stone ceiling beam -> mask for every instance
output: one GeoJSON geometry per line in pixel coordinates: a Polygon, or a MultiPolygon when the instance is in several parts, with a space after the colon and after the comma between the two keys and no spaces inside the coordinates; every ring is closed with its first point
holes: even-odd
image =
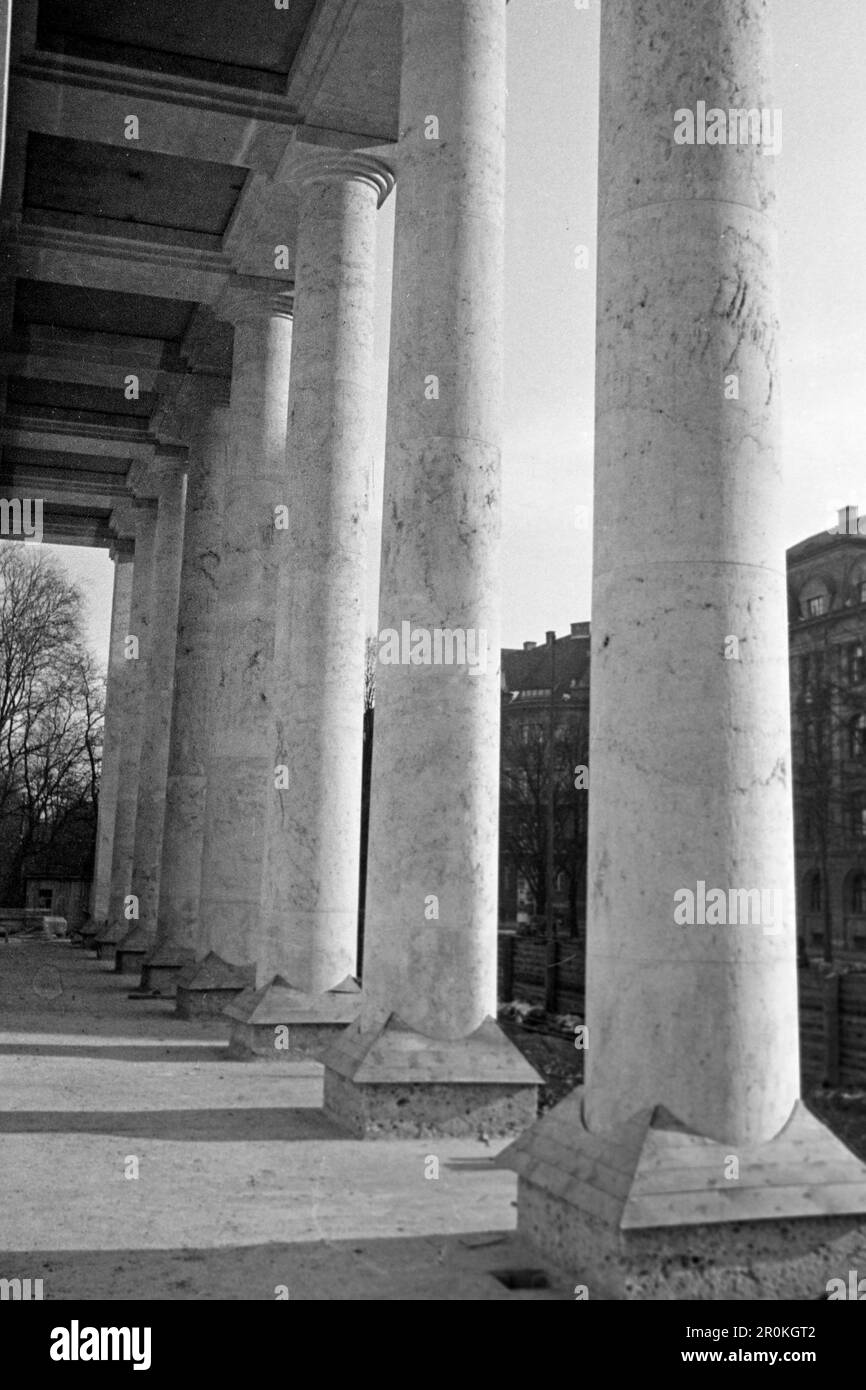
{"type": "Polygon", "coordinates": [[[47,544],[110,548],[114,539],[108,527],[108,515],[96,516],[85,512],[79,513],[71,509],[46,507],[43,514],[43,542],[47,544]]]}
{"type": "Polygon", "coordinates": [[[267,94],[249,94],[230,87],[167,74],[145,73],[111,64],[40,52],[19,62],[14,69],[11,90],[16,123],[38,133],[272,172],[299,119],[286,99],[267,94]],[[124,133],[127,116],[138,117],[139,137],[132,145],[124,133]]]}
{"type": "Polygon", "coordinates": [[[213,304],[223,288],[231,265],[222,254],[182,247],[36,225],[26,224],[10,240],[8,249],[15,275],[22,278],[166,298],[213,304]]]}
{"type": "Polygon", "coordinates": [[[38,52],[19,61],[12,72],[11,89],[16,127],[33,132],[126,148],[131,147],[124,130],[127,116],[134,114],[139,120],[139,133],[134,149],[252,169],[272,175],[287,145],[295,139],[347,150],[370,144],[371,133],[314,126],[306,128],[291,101],[271,94],[241,92],[237,88],[166,74],[146,73],[102,62],[38,52]]]}
{"type": "Polygon", "coordinates": [[[75,508],[89,509],[86,514],[109,513],[127,493],[122,486],[108,489],[91,480],[83,481],[74,473],[65,473],[60,480],[43,475],[41,470],[12,465],[8,472],[5,467],[0,474],[0,486],[4,499],[41,499],[45,506],[64,509],[75,508]]]}
{"type": "Polygon", "coordinates": [[[82,329],[75,329],[34,323],[27,325],[11,344],[10,354],[42,356],[70,363],[85,357],[94,363],[128,365],[130,369],[142,364],[154,369],[162,367],[169,369],[165,345],[161,340],[82,329]]]}
{"type": "Polygon", "coordinates": [[[75,358],[35,352],[0,352],[0,371],[17,377],[102,387],[109,389],[122,387],[127,372],[135,372],[139,379],[140,393],[152,392],[156,388],[157,376],[164,377],[165,373],[156,367],[142,366],[138,363],[122,365],[83,358],[75,358]]]}
{"type": "Polygon", "coordinates": [[[78,455],[130,460],[137,459],[149,460],[154,455],[155,443],[145,432],[99,426],[90,427],[54,420],[43,420],[37,417],[25,416],[4,425],[0,430],[0,441],[5,448],[41,450],[78,455]]]}
{"type": "Polygon", "coordinates": [[[359,0],[319,0],[292,66],[287,85],[286,96],[291,105],[302,113],[306,113],[312,105],[335,54],[346,34],[359,0]]]}

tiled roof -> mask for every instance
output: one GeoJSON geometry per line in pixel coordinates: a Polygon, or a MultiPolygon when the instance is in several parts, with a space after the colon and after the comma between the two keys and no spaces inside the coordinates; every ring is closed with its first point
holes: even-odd
{"type": "MultiPolygon", "coordinates": [[[[528,651],[509,649],[502,650],[503,687],[508,691],[550,689],[550,655],[544,643],[528,651]]],[[[589,683],[590,642],[586,636],[573,637],[569,635],[557,639],[555,645],[555,681],[557,691],[574,689],[573,681],[579,687],[589,683]]]]}

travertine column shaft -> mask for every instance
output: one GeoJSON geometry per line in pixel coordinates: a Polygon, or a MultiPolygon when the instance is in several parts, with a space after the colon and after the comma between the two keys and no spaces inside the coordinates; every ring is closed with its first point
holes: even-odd
{"type": "Polygon", "coordinates": [[[124,905],[131,890],[142,727],[143,689],[146,683],[146,662],[151,618],[150,601],[153,549],[156,524],[156,505],[149,500],[134,503],[135,531],[135,550],[129,637],[135,639],[135,644],[129,643],[123,668],[118,667],[116,687],[122,708],[123,741],[121,748],[112,858],[112,868],[107,929],[99,935],[115,942],[129,929],[131,919],[125,916],[124,905]]]}
{"type": "Polygon", "coordinates": [[[256,977],[261,985],[279,973],[299,989],[318,995],[354,973],[356,966],[365,641],[366,534],[370,467],[370,385],[374,324],[376,206],[393,181],[383,165],[356,156],[313,167],[302,187],[296,259],[292,370],[289,403],[289,532],[281,555],[273,689],[274,746],[272,764],[287,769],[288,786],[269,791],[263,900],[263,952],[256,977]]]}
{"type": "Polygon", "coordinates": [[[505,0],[408,0],[404,7],[403,55],[379,631],[432,633],[455,629],[486,655],[486,664],[425,664],[422,640],[417,664],[378,664],[366,915],[363,1019],[368,1026],[393,1011],[418,1031],[436,1039],[463,1038],[496,1012],[496,941],[498,842],[500,582],[499,571],[505,77],[505,0]]]}
{"type": "Polygon", "coordinates": [[[165,808],[157,933],[152,960],[177,963],[179,951],[196,951],[200,944],[199,906],[206,803],[208,740],[208,713],[211,701],[214,623],[216,617],[229,429],[228,395],[221,378],[201,373],[191,379],[196,398],[185,402],[192,414],[187,475],[187,488],[174,677],[174,694],[165,808]]]}
{"type": "Polygon", "coordinates": [[[115,817],[117,805],[121,754],[125,738],[124,672],[125,668],[124,641],[130,629],[134,560],[134,542],[121,540],[113,545],[111,555],[114,565],[114,578],[100,783],[96,858],[91,906],[91,916],[94,923],[105,924],[108,919],[115,817]]]}
{"type": "Polygon", "coordinates": [[[600,210],[589,859],[587,1124],[599,1131],[659,1103],[699,1134],[731,1143],[768,1140],[787,1122],[799,1092],[783,491],[778,434],[776,267],[772,154],[752,143],[680,144],[673,139],[678,111],[759,107],[772,114],[767,7],[764,1],[613,0],[602,7],[600,210]],[[701,886],[724,893],[765,890],[763,925],[678,925],[674,894],[690,889],[700,915],[701,886]]]}
{"type": "Polygon", "coordinates": [[[5,157],[10,57],[12,42],[12,0],[3,0],[0,4],[0,187],[2,185],[5,157]]]}
{"type": "Polygon", "coordinates": [[[149,468],[146,487],[154,489],[158,500],[153,549],[153,576],[150,593],[150,614],[142,720],[141,753],[138,784],[133,861],[132,891],[138,899],[139,925],[152,940],[156,926],[174,680],[174,670],[185,501],[185,466],[175,458],[158,459],[149,468]]]}
{"type": "Polygon", "coordinates": [[[209,743],[205,829],[200,905],[201,951],[210,950],[234,966],[253,963],[257,955],[264,844],[264,817],[269,787],[273,785],[269,692],[276,611],[277,547],[285,545],[286,532],[276,528],[276,509],[287,504],[286,437],[292,325],[290,294],[280,285],[237,278],[217,311],[235,325],[230,407],[228,479],[223,502],[223,548],[214,636],[215,655],[209,743]]]}

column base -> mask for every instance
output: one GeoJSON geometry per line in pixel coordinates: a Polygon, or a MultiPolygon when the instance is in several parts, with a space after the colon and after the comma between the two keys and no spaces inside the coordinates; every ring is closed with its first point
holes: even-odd
{"type": "Polygon", "coordinates": [[[324,1111],[356,1137],[369,1138],[478,1135],[479,1129],[490,1136],[510,1134],[532,1123],[537,1113],[537,1088],[543,1081],[490,1016],[471,1036],[456,1040],[432,1039],[414,1031],[393,1014],[382,1027],[364,1032],[359,1021],[347,1030],[325,1055],[324,1111]]]}
{"type": "Polygon", "coordinates": [[[101,960],[110,960],[114,962],[116,956],[118,941],[123,934],[122,930],[119,937],[112,934],[97,937],[93,942],[93,946],[96,952],[97,959],[101,960]]]}
{"type": "Polygon", "coordinates": [[[104,922],[97,924],[88,924],[89,930],[82,933],[81,945],[83,949],[93,954],[94,957],[98,957],[98,948],[97,944],[98,938],[105,929],[106,925],[104,922]]]}
{"type": "Polygon", "coordinates": [[[233,965],[211,951],[200,961],[191,963],[179,973],[176,983],[176,1013],[180,1018],[211,1017],[220,1016],[228,1004],[246,989],[255,985],[255,965],[233,965]]]}
{"type": "Polygon", "coordinates": [[[109,923],[97,934],[93,942],[98,960],[113,959],[119,943],[130,930],[130,922],[124,921],[120,923],[109,923]]]}
{"type": "Polygon", "coordinates": [[[174,998],[176,993],[177,980],[183,970],[196,960],[193,949],[164,947],[155,949],[143,962],[140,986],[140,992],[166,998],[174,998]]]}
{"type": "Polygon", "coordinates": [[[640,1113],[626,1124],[605,1134],[590,1133],[583,1123],[583,1088],[577,1089],[502,1153],[496,1164],[518,1172],[518,1232],[587,1288],[589,1299],[632,1301],[705,1300],[821,1300],[834,1277],[848,1282],[849,1271],[866,1268],[866,1168],[799,1100],[782,1132],[766,1144],[749,1146],[717,1143],[686,1130],[663,1106],[640,1113]]]}
{"type": "Polygon", "coordinates": [[[152,943],[148,934],[141,925],[136,925],[121,938],[116,947],[115,967],[116,973],[131,974],[137,974],[141,968],[152,943]]]}
{"type": "Polygon", "coordinates": [[[259,1057],[279,1061],[319,1058],[358,1016],[361,1000],[360,987],[356,979],[348,977],[332,989],[320,995],[307,993],[293,986],[281,976],[277,976],[260,990],[249,989],[226,1006],[225,1016],[232,1020],[228,1056],[239,1060],[259,1057]]]}

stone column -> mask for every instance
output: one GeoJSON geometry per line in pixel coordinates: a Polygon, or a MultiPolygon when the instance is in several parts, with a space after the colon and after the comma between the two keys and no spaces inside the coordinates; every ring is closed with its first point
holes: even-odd
{"type": "Polygon", "coordinates": [[[497,1132],[533,1118],[537,1076],[497,1028],[496,1001],[499,733],[499,552],[506,0],[410,0],[403,6],[403,50],[383,541],[362,1016],[326,1053],[325,1106],[355,1132],[497,1132]]]}
{"type": "Polygon", "coordinates": [[[286,530],[278,529],[287,501],[286,438],[292,327],[291,294],[282,283],[235,276],[216,311],[235,325],[230,405],[229,458],[223,510],[223,546],[214,634],[214,664],[200,904],[199,962],[177,978],[178,1013],[219,1011],[255,978],[263,866],[265,806],[273,778],[269,680],[273,654],[279,548],[286,545],[286,530]]]}
{"type": "Polygon", "coordinates": [[[10,56],[12,41],[12,0],[0,0],[0,187],[3,179],[6,135],[9,80],[10,56]]]}
{"type": "Polygon", "coordinates": [[[114,828],[119,786],[121,752],[124,740],[123,722],[125,713],[123,698],[125,665],[124,644],[130,629],[134,559],[134,540],[118,539],[112,545],[110,554],[114,565],[114,579],[100,783],[96,857],[91,905],[91,919],[84,937],[94,936],[107,925],[110,893],[114,828]]]}
{"type": "Polygon", "coordinates": [[[366,537],[370,467],[370,381],[373,347],[377,208],[394,183],[382,162],[356,155],[313,159],[294,171],[300,190],[289,416],[289,529],[281,550],[274,665],[271,769],[285,768],[285,785],[269,784],[258,984],[230,1006],[233,1050],[281,1058],[317,1051],[356,1016],[359,999],[356,968],[364,685],[366,537]],[[276,1026],[288,1025],[288,1047],[275,1051],[276,1026]]]}
{"type": "Polygon", "coordinates": [[[588,878],[587,1087],[552,1111],[513,1147],[521,1229],[587,1283],[590,1298],[820,1298],[828,1270],[848,1267],[847,1222],[822,1217],[865,1209],[864,1169],[798,1102],[798,1040],[783,489],[780,457],[773,146],[782,126],[772,101],[766,0],[729,0],[697,8],[688,0],[615,1],[602,7],[597,397],[588,878]],[[725,142],[697,143],[704,108],[725,142]],[[768,113],[751,132],[767,144],[747,143],[750,123],[741,107],[768,113]]]}
{"type": "Polygon", "coordinates": [[[149,500],[138,500],[130,508],[135,537],[132,594],[129,631],[124,646],[124,666],[118,667],[115,685],[122,714],[123,739],[120,754],[107,924],[97,935],[95,945],[100,959],[114,959],[118,943],[134,920],[132,901],[132,872],[142,727],[143,691],[146,684],[146,654],[148,650],[151,614],[150,591],[157,505],[149,500]]]}
{"type": "Polygon", "coordinates": [[[116,969],[124,974],[139,969],[155,938],[174,681],[174,670],[185,501],[185,449],[160,446],[153,462],[141,474],[139,493],[157,501],[157,518],[154,539],[146,677],[142,717],[141,751],[136,814],[132,883],[138,916],[118,943],[116,969]]]}
{"type": "Polygon", "coordinates": [[[199,905],[205,820],[208,717],[212,693],[213,638],[219,577],[223,502],[228,455],[229,381],[217,375],[196,372],[186,378],[176,407],[186,418],[189,442],[186,506],[175,662],[174,695],[168,769],[156,941],[142,969],[142,991],[174,995],[177,971],[195,957],[200,941],[199,905]]]}

